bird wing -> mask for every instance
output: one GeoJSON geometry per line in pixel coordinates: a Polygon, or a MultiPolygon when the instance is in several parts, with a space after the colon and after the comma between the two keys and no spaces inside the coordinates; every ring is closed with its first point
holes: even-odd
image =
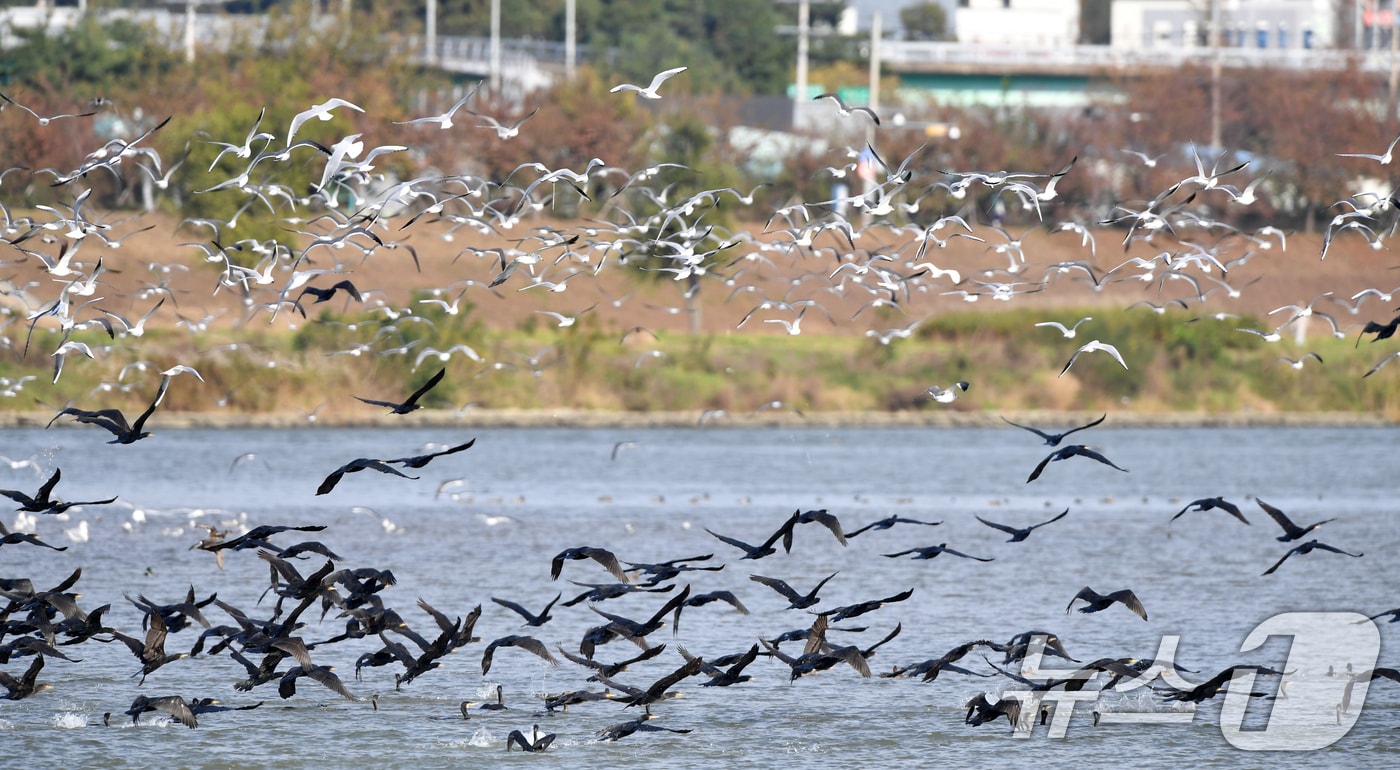
{"type": "Polygon", "coordinates": [[[1083,350],[1083,347],[1078,350],[1076,350],[1057,376],[1062,376],[1072,365],[1083,350]]]}
{"type": "Polygon", "coordinates": [[[1061,434],[1060,437],[1062,439],[1075,432],[1099,425],[1101,423],[1106,419],[1106,413],[1096,420],[1081,426],[1070,429],[1061,434]]]}
{"type": "Polygon", "coordinates": [[[341,679],[327,666],[316,667],[305,673],[306,676],[316,681],[345,698],[354,701],[359,699],[348,690],[341,679]]]}
{"type": "Polygon", "coordinates": [[[1006,525],[986,520],[979,516],[974,517],[983,524],[1006,533],[1014,535],[1018,534],[1020,530],[1016,528],[1006,525]]]}
{"type": "Polygon", "coordinates": [[[322,482],[317,488],[316,495],[323,495],[332,491],[339,482],[343,476],[345,471],[341,468],[331,472],[322,482]]]}
{"type": "Polygon", "coordinates": [[[1244,523],[1248,525],[1249,523],[1237,506],[1222,499],[1216,505],[1244,523]]]}
{"type": "Polygon", "coordinates": [[[1053,435],[1034,427],[1019,424],[1006,419],[1005,417],[1001,417],[1007,424],[1029,431],[1039,436],[1046,441],[1051,441],[1055,438],[1053,435]]]}
{"type": "Polygon", "coordinates": [[[1360,553],[1351,553],[1318,541],[1312,541],[1314,548],[1359,558],[1364,555],[1360,553]]]}
{"type": "Polygon", "coordinates": [[[646,90],[654,93],[665,81],[687,69],[687,67],[682,66],[657,73],[653,78],[646,90]]]}
{"type": "Polygon", "coordinates": [[[491,600],[499,605],[511,610],[522,616],[527,622],[537,620],[536,616],[521,605],[512,601],[491,597],[491,600]]]}
{"type": "MultiPolygon", "coordinates": [[[[52,491],[61,478],[61,469],[57,468],[51,476],[39,489],[33,501],[36,502],[46,502],[52,500],[51,495],[52,491]]],[[[19,502],[24,502],[26,501],[11,497],[19,502]]]]}
{"type": "Polygon", "coordinates": [[[157,710],[167,713],[174,720],[192,729],[197,728],[198,724],[196,717],[181,696],[166,696],[153,699],[147,702],[157,710]]]}
{"type": "Polygon", "coordinates": [[[1069,510],[1067,507],[1065,511],[1049,520],[1032,526],[1031,529],[1042,527],[1049,524],[1057,521],[1063,518],[1068,514],[1069,510]]]}
{"type": "Polygon", "coordinates": [[[152,414],[156,408],[162,401],[168,388],[171,379],[171,375],[163,375],[159,384],[156,395],[151,403],[147,408],[135,421],[127,433],[138,438],[146,421],[152,414]]]}
{"type": "Polygon", "coordinates": [[[1068,614],[1075,601],[1083,600],[1092,604],[1102,598],[1091,587],[1085,586],[1079,590],[1066,607],[1066,614],[1068,614]]]}
{"type": "Polygon", "coordinates": [[[750,574],[750,580],[760,583],[776,591],[791,602],[796,602],[804,598],[799,594],[787,583],[780,579],[750,574]]]}
{"type": "Polygon", "coordinates": [[[589,548],[587,556],[603,566],[606,570],[620,581],[625,583],[630,581],[617,557],[612,552],[599,548],[589,548]]]}
{"type": "Polygon", "coordinates": [[[1030,483],[1038,478],[1049,463],[1061,454],[1057,451],[1048,455],[1040,461],[1029,476],[1026,483],[1030,483]]]}
{"type": "MultiPolygon", "coordinates": [[[[716,533],[706,528],[705,531],[723,542],[724,542],[747,552],[752,553],[758,550],[754,547],[737,539],[716,533]]],[[[557,569],[555,574],[557,575],[557,569]]]]}
{"type": "Polygon", "coordinates": [[[1306,532],[1303,528],[1299,527],[1296,523],[1292,522],[1283,511],[1257,498],[1256,502],[1276,523],[1280,525],[1286,534],[1291,537],[1296,537],[1306,532]]]}
{"type": "Polygon", "coordinates": [[[403,403],[402,407],[409,407],[416,404],[418,400],[441,381],[445,375],[445,368],[442,368],[434,375],[422,386],[417,390],[403,403]]]}
{"type": "Polygon", "coordinates": [[[399,408],[402,404],[392,402],[376,400],[355,396],[356,399],[368,404],[387,407],[395,409],[399,408]]]}
{"type": "MultiPolygon", "coordinates": [[[[1127,469],[1118,466],[1112,462],[1105,456],[1098,452],[1082,445],[1072,446],[1070,455],[1076,454],[1082,456],[1092,459],[1126,473],[1127,469]]],[[[1238,508],[1233,512],[1239,516],[1238,508]]],[[[1240,517],[1243,521],[1243,516],[1240,517]]]]}
{"type": "Polygon", "coordinates": [[[995,559],[993,558],[987,558],[977,557],[946,547],[942,547],[942,552],[965,558],[973,559],[982,562],[989,562],[995,559]]]}
{"type": "Polygon", "coordinates": [[[807,512],[804,516],[804,521],[814,521],[824,526],[831,531],[838,541],[845,547],[846,541],[841,523],[835,515],[829,513],[824,510],[819,511],[807,512]]]}
{"type": "Polygon", "coordinates": [[[1145,609],[1136,595],[1128,588],[1109,594],[1109,598],[1122,604],[1146,621],[1148,618],[1145,609]]]}

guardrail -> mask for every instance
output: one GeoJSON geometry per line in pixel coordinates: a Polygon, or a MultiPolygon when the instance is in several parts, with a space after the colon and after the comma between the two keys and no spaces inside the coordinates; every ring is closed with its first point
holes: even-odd
{"type": "MultiPolygon", "coordinates": [[[[882,63],[895,69],[905,66],[996,69],[1010,66],[1027,70],[1039,67],[1049,70],[1078,69],[1089,70],[1147,68],[1175,68],[1185,65],[1210,63],[1216,51],[1208,47],[1133,49],[1086,45],[1051,47],[905,41],[883,41],[880,48],[882,63]]],[[[1388,71],[1393,64],[1389,51],[1364,51],[1329,49],[1220,47],[1219,54],[1223,66],[1235,68],[1271,67],[1295,69],[1342,69],[1354,65],[1368,71],[1388,71]]]]}

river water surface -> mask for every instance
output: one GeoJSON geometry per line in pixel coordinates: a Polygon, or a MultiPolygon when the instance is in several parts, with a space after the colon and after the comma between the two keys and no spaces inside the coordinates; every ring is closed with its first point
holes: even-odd
{"type": "MultiPolygon", "coordinates": [[[[5,455],[38,455],[43,471],[0,469],[0,487],[33,492],[56,466],[64,470],[57,498],[120,500],[30,522],[6,512],[6,526],[30,528],[65,553],[19,544],[0,548],[0,578],[28,577],[42,591],[82,567],[78,604],[87,611],[111,603],[105,624],[141,638],[141,615],[124,596],[175,603],[192,587],[265,619],[272,611],[268,565],[251,550],[226,553],[224,568],[193,545],[205,535],[201,522],[236,531],[262,524],[327,525],[322,532],[278,534],[281,545],[317,538],[343,558],[338,567],[390,569],[398,580],[379,597],[430,639],[437,633],[419,598],[455,618],[481,604],[476,642],[446,657],[439,667],[396,691],[393,665],[355,672],[356,659],[383,646],[376,637],[315,646],[314,662],[334,666],[358,702],[302,679],[293,698],[280,699],[275,682],[242,693],[232,687],[246,672],[224,653],[174,661],[138,683],[140,665],[123,644],[91,641],[61,649],[81,663],[49,659],[39,678],[53,689],[0,706],[0,733],[8,755],[32,766],[326,767],[335,766],[434,767],[482,765],[728,767],[1070,763],[1223,766],[1260,763],[1223,737],[1220,700],[1145,723],[1108,718],[1095,727],[1091,713],[1169,713],[1173,706],[1142,687],[1076,708],[1062,737],[1042,725],[1018,738],[1005,721],[974,727],[963,724],[967,699],[1015,686],[1011,680],[944,673],[934,682],[877,676],[979,638],[1001,642],[1030,629],[1054,632],[1076,659],[1151,658],[1173,637],[1183,678],[1194,684],[1237,662],[1286,667],[1287,637],[1244,650],[1250,631],[1283,612],[1377,613],[1400,605],[1394,428],[1114,429],[1107,424],[1079,434],[1127,473],[1080,457],[1052,464],[1031,484],[1025,478],[1050,449],[1018,429],[440,429],[166,430],[130,446],[107,446],[100,430],[6,430],[5,455]],[[611,577],[594,561],[566,561],[559,581],[550,580],[551,558],[577,545],[607,548],[624,561],[649,562],[713,555],[673,581],[697,594],[723,589],[736,593],[749,615],[718,602],[691,608],[649,639],[667,650],[615,677],[643,689],[684,662],[675,647],[712,659],[815,620],[748,575],[781,577],[803,593],[834,572],[813,612],[914,590],[909,599],[834,625],[869,630],[828,635],[833,644],[870,646],[899,626],[900,634],[871,657],[869,680],[845,665],[789,682],[789,666],[762,656],[747,669],[753,680],[728,688],[699,687],[699,676],[653,707],[654,724],[690,733],[640,732],[613,744],[593,741],[598,730],[632,718],[638,709],[604,701],[542,715],[540,693],[590,688],[589,671],[566,661],[556,667],[518,648],[500,647],[487,677],[480,670],[487,642],[522,633],[576,653],[585,629],[607,622],[585,604],[553,607],[554,618],[537,629],[489,599],[500,596],[537,612],[560,592],[566,600],[611,577]],[[759,544],[794,511],[822,508],[838,517],[846,531],[894,514],[942,525],[903,524],[850,538],[844,547],[817,523],[797,526],[791,551],[752,561],[705,530],[759,544]],[[474,438],[472,450],[434,460],[411,480],[369,472],[347,475],[330,495],[313,495],[323,476],[354,457],[400,458],[474,438]],[[135,728],[123,713],[138,694],[207,697],[256,710],[203,714],[195,731],[148,713],[135,728]],[[1068,602],[1081,587],[1134,590],[1150,620],[1115,605],[1098,614],[1065,613],[1068,602]],[[545,755],[506,754],[505,736],[536,724],[559,737],[545,755]],[[1253,501],[1257,496],[1303,523],[1337,519],[1292,544],[1253,501]],[[989,560],[888,558],[887,553],[940,544],[989,560]],[[1238,504],[1249,526],[1216,509],[1172,517],[1192,500],[1216,495],[1238,504]],[[1318,551],[1292,557],[1270,576],[1260,574],[1294,546],[1313,537],[1363,558],[1318,551]],[[1023,526],[1070,513],[1018,543],[975,518],[1023,526]],[[459,715],[459,702],[491,700],[499,683],[508,709],[459,715]]],[[[1400,722],[1400,683],[1376,681],[1354,726],[1337,729],[1334,706],[1346,680],[1324,672],[1394,665],[1395,627],[1380,619],[1380,660],[1346,644],[1284,677],[1305,693],[1324,692],[1297,728],[1299,735],[1336,730],[1330,746],[1306,755],[1269,755],[1333,766],[1387,766],[1400,722]]],[[[640,592],[596,605],[611,614],[645,620],[672,594],[640,592]]],[[[300,636],[314,644],[345,630],[345,620],[316,606],[304,614],[300,636]]],[[[1277,701],[1259,697],[1246,716],[1245,729],[1264,730],[1277,701]]],[[[1002,656],[981,648],[960,663],[987,675],[1002,656]]],[[[638,648],[618,641],[597,648],[601,662],[631,657],[638,648]]],[[[170,635],[166,651],[188,651],[201,627],[170,635]]],[[[17,656],[2,669],[18,677],[31,659],[17,656]]],[[[214,626],[232,621],[212,605],[204,612],[214,626]]],[[[306,575],[325,563],[314,555],[296,565],[306,575]]],[[[1275,693],[1279,680],[1260,677],[1254,689],[1275,693]]],[[[1073,665],[1046,657],[1043,668],[1073,665]]]]}

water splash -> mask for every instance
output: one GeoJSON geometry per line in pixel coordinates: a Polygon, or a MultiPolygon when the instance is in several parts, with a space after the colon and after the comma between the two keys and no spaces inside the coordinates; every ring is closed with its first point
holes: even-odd
{"type": "Polygon", "coordinates": [[[84,728],[88,726],[88,716],[85,712],[63,711],[53,715],[52,720],[52,724],[55,728],[62,729],[71,729],[84,728]]]}

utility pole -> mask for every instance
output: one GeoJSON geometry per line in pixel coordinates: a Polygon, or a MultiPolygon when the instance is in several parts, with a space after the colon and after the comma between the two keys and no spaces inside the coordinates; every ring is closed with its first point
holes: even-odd
{"type": "Polygon", "coordinates": [[[810,0],[799,0],[798,13],[798,40],[795,85],[796,94],[794,99],[792,121],[794,130],[801,130],[806,122],[802,118],[805,111],[808,73],[808,59],[810,28],[810,0]]]}
{"type": "Polygon", "coordinates": [[[196,59],[196,55],[195,44],[196,40],[195,27],[196,20],[195,5],[195,0],[187,0],[186,5],[184,38],[185,50],[185,55],[187,63],[193,64],[196,59]]]}
{"type": "Polygon", "coordinates": [[[1400,87],[1400,58],[1397,58],[1397,35],[1400,31],[1400,26],[1397,26],[1397,16],[1394,4],[1389,12],[1391,16],[1390,35],[1390,62],[1389,93],[1389,118],[1393,119],[1397,113],[1397,91],[1400,87]]]}
{"type": "Polygon", "coordinates": [[[577,51],[576,44],[577,35],[576,20],[576,0],[566,0],[565,31],[565,72],[566,80],[572,80],[575,73],[577,51]]]}
{"type": "Polygon", "coordinates": [[[1217,149],[1222,147],[1221,105],[1221,71],[1222,67],[1220,46],[1221,30],[1221,20],[1220,5],[1222,0],[1211,0],[1210,42],[1212,50],[1211,95],[1211,147],[1217,149]]]}
{"type": "Polygon", "coordinates": [[[437,0],[426,0],[425,17],[425,42],[424,59],[428,65],[434,65],[437,61],[437,0]]]}
{"type": "Polygon", "coordinates": [[[502,76],[501,69],[500,8],[500,0],[491,0],[490,7],[489,77],[489,83],[493,96],[499,96],[502,76]]]}
{"type": "MultiPolygon", "coordinates": [[[[881,26],[882,19],[880,11],[875,11],[872,17],[871,24],[869,50],[869,80],[868,107],[877,114],[880,106],[880,84],[881,54],[880,47],[882,32],[881,26]]],[[[874,127],[873,120],[867,130],[867,140],[872,143],[874,138],[874,127]]]]}

